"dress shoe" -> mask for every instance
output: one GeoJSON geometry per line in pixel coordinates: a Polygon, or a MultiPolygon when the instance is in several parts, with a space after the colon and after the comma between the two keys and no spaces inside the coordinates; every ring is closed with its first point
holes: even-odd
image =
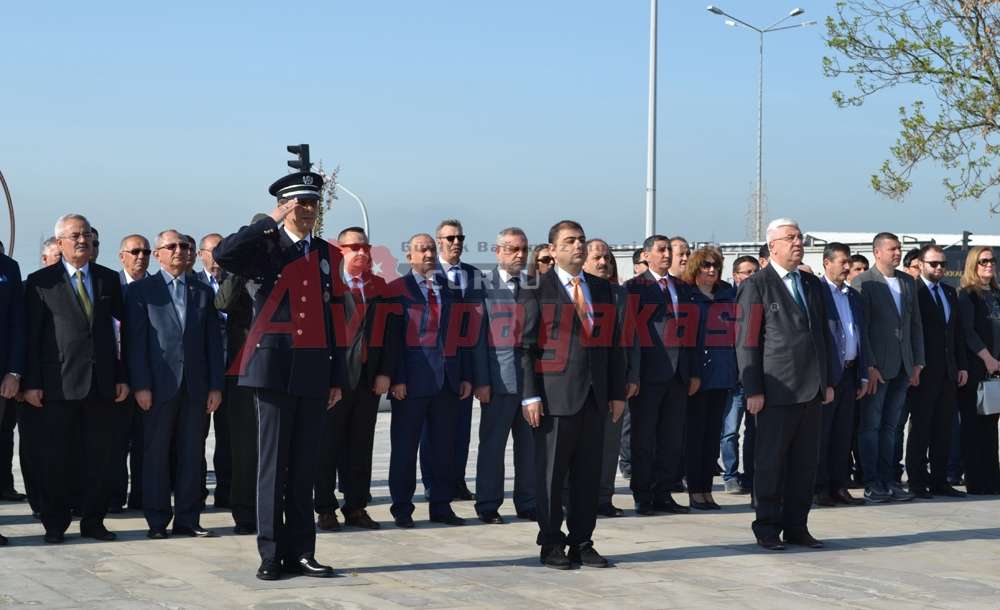
{"type": "Polygon", "coordinates": [[[563,570],[570,570],[573,566],[562,546],[542,546],[540,554],[540,561],[542,565],[549,568],[563,570]]]}
{"type": "Polygon", "coordinates": [[[341,525],[335,512],[331,510],[330,512],[320,513],[317,522],[319,529],[326,531],[341,531],[341,525]]]}
{"type": "Polygon", "coordinates": [[[535,510],[525,510],[523,511],[517,511],[516,516],[521,519],[531,521],[537,521],[537,516],[535,510]]]}
{"type": "Polygon", "coordinates": [[[926,486],[915,486],[911,485],[908,492],[916,498],[921,499],[933,499],[933,495],[926,486]]]}
{"type": "Polygon", "coordinates": [[[757,539],[757,544],[763,548],[773,551],[782,551],[786,548],[778,536],[759,536],[757,539]]]}
{"type": "Polygon", "coordinates": [[[683,493],[687,491],[686,485],[683,481],[679,481],[670,487],[670,493],[683,493]]]}
{"type": "Polygon", "coordinates": [[[568,558],[571,563],[588,567],[603,568],[611,567],[610,562],[595,550],[592,543],[587,543],[582,545],[569,547],[568,558]]]}
{"type": "Polygon", "coordinates": [[[78,508],[74,507],[70,509],[70,513],[72,518],[80,518],[82,515],[82,511],[78,508]]]}
{"type": "Polygon", "coordinates": [[[948,485],[953,486],[961,486],[963,483],[962,477],[947,477],[946,481],[948,485]]]}
{"type": "Polygon", "coordinates": [[[668,496],[664,498],[653,502],[653,510],[660,512],[667,512],[677,514],[685,514],[690,512],[690,508],[677,503],[672,497],[668,496]]]}
{"type": "Polygon", "coordinates": [[[214,509],[227,510],[231,509],[231,503],[226,499],[221,499],[217,498],[214,502],[214,509]]]}
{"type": "Polygon", "coordinates": [[[236,524],[233,529],[233,533],[237,535],[248,535],[256,533],[256,525],[240,524],[236,524]]]}
{"type": "Polygon", "coordinates": [[[650,516],[654,515],[656,511],[654,507],[654,503],[641,501],[637,501],[635,505],[635,509],[637,514],[645,516],[650,516]]]}
{"type": "Polygon", "coordinates": [[[281,568],[280,563],[276,560],[263,560],[256,574],[256,578],[263,580],[279,580],[281,576],[281,568]]]}
{"type": "Polygon", "coordinates": [[[0,533],[0,546],[7,546],[8,544],[8,539],[0,533]]]}
{"type": "Polygon", "coordinates": [[[909,501],[913,499],[914,495],[904,489],[900,483],[894,483],[889,486],[889,493],[894,501],[909,501]]]}
{"type": "Polygon", "coordinates": [[[819,549],[824,547],[824,543],[821,541],[815,538],[807,531],[804,531],[794,534],[785,533],[784,539],[785,543],[794,545],[803,546],[814,549],[819,549]]]}
{"type": "Polygon", "coordinates": [[[865,500],[861,498],[854,498],[846,488],[840,488],[832,496],[835,502],[846,505],[861,505],[865,504],[865,500]]]}
{"type": "Polygon", "coordinates": [[[124,507],[119,505],[113,505],[108,508],[107,513],[110,514],[122,514],[124,511],[124,507]]]}
{"type": "Polygon", "coordinates": [[[216,535],[213,531],[202,528],[199,524],[192,527],[178,527],[176,526],[172,528],[172,535],[177,536],[185,536],[201,538],[216,537],[216,535]]]}
{"type": "Polygon", "coordinates": [[[467,524],[463,518],[459,517],[453,513],[443,515],[430,517],[430,522],[439,523],[452,526],[461,526],[467,524]]]}
{"type": "Polygon", "coordinates": [[[160,540],[167,539],[168,535],[165,529],[160,529],[158,528],[154,529],[152,528],[147,531],[147,538],[155,540],[160,540]]]}
{"type": "Polygon", "coordinates": [[[405,529],[411,529],[415,527],[414,521],[412,517],[406,516],[408,517],[398,517],[394,518],[394,522],[397,527],[405,529]]]}
{"type": "Polygon", "coordinates": [[[344,517],[346,525],[366,529],[380,529],[380,524],[372,519],[365,509],[359,509],[344,517]]]}
{"type": "Polygon", "coordinates": [[[65,538],[63,533],[49,533],[47,532],[44,536],[44,542],[51,544],[58,544],[63,543],[65,538]]]}
{"type": "Polygon", "coordinates": [[[21,502],[25,500],[27,496],[25,494],[17,492],[16,489],[11,488],[0,492],[0,499],[11,502],[21,502]]]}
{"type": "Polygon", "coordinates": [[[813,498],[813,502],[814,506],[821,507],[831,507],[835,505],[835,501],[829,493],[825,492],[821,493],[814,494],[813,498]]]}
{"type": "Polygon", "coordinates": [[[623,510],[615,506],[611,502],[598,506],[597,511],[597,515],[605,517],[621,517],[625,514],[623,510]]]}
{"type": "Polygon", "coordinates": [[[934,495],[957,498],[966,497],[966,493],[956,489],[949,485],[944,485],[942,486],[934,487],[932,491],[934,495]]]}
{"type": "Polygon", "coordinates": [[[282,570],[287,573],[313,577],[327,578],[335,576],[333,568],[319,563],[311,556],[305,556],[293,561],[287,561],[283,563],[282,570]]]}
{"type": "Polygon", "coordinates": [[[503,524],[504,521],[497,511],[484,511],[478,515],[479,520],[487,524],[503,524]]]}
{"type": "Polygon", "coordinates": [[[462,481],[457,487],[453,497],[453,501],[474,501],[476,497],[468,488],[466,484],[462,481]]]}
{"type": "Polygon", "coordinates": [[[878,486],[865,487],[864,496],[865,500],[872,503],[886,503],[892,501],[892,496],[888,491],[883,489],[878,486]]]}
{"type": "Polygon", "coordinates": [[[719,506],[713,502],[703,501],[697,501],[692,499],[689,503],[691,509],[704,510],[715,510],[719,506]]]}
{"type": "Polygon", "coordinates": [[[100,541],[114,541],[117,537],[115,533],[108,530],[103,526],[92,528],[85,530],[81,530],[81,537],[86,538],[91,538],[100,541]]]}

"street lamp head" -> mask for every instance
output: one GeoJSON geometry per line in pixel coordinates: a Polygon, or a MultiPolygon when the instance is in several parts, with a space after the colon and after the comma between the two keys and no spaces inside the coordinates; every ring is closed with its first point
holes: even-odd
{"type": "Polygon", "coordinates": [[[724,15],[724,11],[721,9],[713,5],[709,5],[707,8],[708,11],[714,14],[719,15],[724,15]]]}
{"type": "Polygon", "coordinates": [[[792,17],[798,16],[804,14],[804,9],[800,8],[795,8],[790,12],[789,16],[792,17]]]}

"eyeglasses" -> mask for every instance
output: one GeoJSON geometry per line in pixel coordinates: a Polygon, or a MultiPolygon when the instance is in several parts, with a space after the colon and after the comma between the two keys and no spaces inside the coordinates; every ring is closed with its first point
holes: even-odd
{"type": "Polygon", "coordinates": [[[787,236],[776,238],[775,241],[784,241],[790,244],[797,242],[803,242],[804,240],[803,236],[800,232],[800,234],[789,235],[787,236]]]}
{"type": "Polygon", "coordinates": [[[61,239],[67,239],[74,242],[78,241],[82,238],[88,241],[94,237],[94,233],[87,231],[89,232],[76,232],[68,234],[61,236],[61,239]]]}
{"type": "Polygon", "coordinates": [[[461,234],[453,235],[443,236],[439,237],[451,243],[457,242],[462,244],[465,240],[465,235],[461,234]]]}
{"type": "Polygon", "coordinates": [[[702,261],[701,265],[701,269],[704,270],[716,269],[721,270],[722,264],[718,262],[705,260],[707,261],[702,261]]]}
{"type": "Polygon", "coordinates": [[[978,259],[977,264],[980,266],[994,265],[995,263],[995,259],[991,258],[978,259]]]}
{"type": "Polygon", "coordinates": [[[923,261],[928,265],[933,268],[939,268],[937,267],[947,268],[947,261],[923,261]]]}
{"type": "Polygon", "coordinates": [[[175,243],[164,244],[157,249],[165,249],[171,251],[173,251],[179,248],[182,251],[189,251],[193,248],[189,243],[185,242],[173,242],[175,243]]]}
{"type": "Polygon", "coordinates": [[[151,255],[151,250],[142,248],[134,248],[130,250],[123,250],[122,253],[127,253],[133,256],[138,256],[141,254],[147,257],[151,255]]]}
{"type": "Polygon", "coordinates": [[[370,252],[371,248],[371,244],[359,243],[355,243],[351,244],[342,244],[340,249],[345,249],[350,250],[354,252],[370,252]]]}
{"type": "Polygon", "coordinates": [[[501,248],[505,253],[510,254],[514,254],[519,252],[522,253],[526,253],[528,250],[528,246],[520,247],[508,245],[502,245],[501,248]]]}
{"type": "Polygon", "coordinates": [[[544,256],[538,258],[536,262],[540,263],[548,265],[548,264],[552,264],[553,260],[554,260],[552,256],[544,256]]]}

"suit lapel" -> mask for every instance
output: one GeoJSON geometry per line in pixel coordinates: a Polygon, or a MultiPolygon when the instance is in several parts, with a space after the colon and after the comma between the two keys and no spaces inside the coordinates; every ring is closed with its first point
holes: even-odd
{"type": "MultiPolygon", "coordinates": [[[[808,325],[810,320],[807,315],[799,306],[785,284],[783,279],[778,273],[773,266],[769,265],[763,270],[767,273],[765,276],[771,285],[773,291],[778,292],[778,300],[782,301],[780,307],[787,308],[792,311],[792,315],[808,325]]],[[[804,293],[803,299],[807,309],[809,304],[804,293]]],[[[806,283],[802,282],[803,286],[806,283]]]]}
{"type": "Polygon", "coordinates": [[[153,281],[154,289],[160,292],[165,298],[164,302],[170,313],[169,315],[183,335],[184,327],[177,313],[170,290],[161,274],[158,278],[153,281]]]}
{"type": "MultiPolygon", "coordinates": [[[[873,267],[871,272],[872,278],[883,286],[885,296],[888,297],[888,308],[901,323],[901,307],[897,308],[891,289],[886,278],[878,269],[873,267]]],[[[905,297],[905,289],[902,280],[896,280],[899,281],[901,293],[901,305],[905,297]]]]}
{"type": "Polygon", "coordinates": [[[76,314],[80,323],[85,326],[90,326],[90,322],[88,321],[82,305],[77,295],[74,280],[67,272],[64,266],[60,262],[58,269],[60,276],[60,280],[64,287],[63,291],[64,298],[68,299],[68,303],[69,309],[73,310],[76,314]]]}

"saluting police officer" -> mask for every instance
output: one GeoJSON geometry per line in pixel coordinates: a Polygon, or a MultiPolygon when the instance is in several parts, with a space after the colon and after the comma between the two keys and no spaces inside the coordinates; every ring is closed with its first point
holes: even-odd
{"type": "Polygon", "coordinates": [[[325,241],[311,236],[316,220],[323,177],[309,171],[307,156],[301,170],[277,180],[268,190],[279,203],[270,215],[223,239],[213,252],[222,269],[256,281],[260,287],[254,295],[254,320],[239,362],[239,385],[254,389],[258,412],[257,541],[262,561],[256,576],[264,580],[279,580],[282,572],[317,577],[334,576],[333,569],[314,560],[315,534],[312,493],[323,412],[340,401],[343,372],[342,350],[336,350],[328,304],[335,289],[330,269],[339,270],[339,253],[325,241]]]}

